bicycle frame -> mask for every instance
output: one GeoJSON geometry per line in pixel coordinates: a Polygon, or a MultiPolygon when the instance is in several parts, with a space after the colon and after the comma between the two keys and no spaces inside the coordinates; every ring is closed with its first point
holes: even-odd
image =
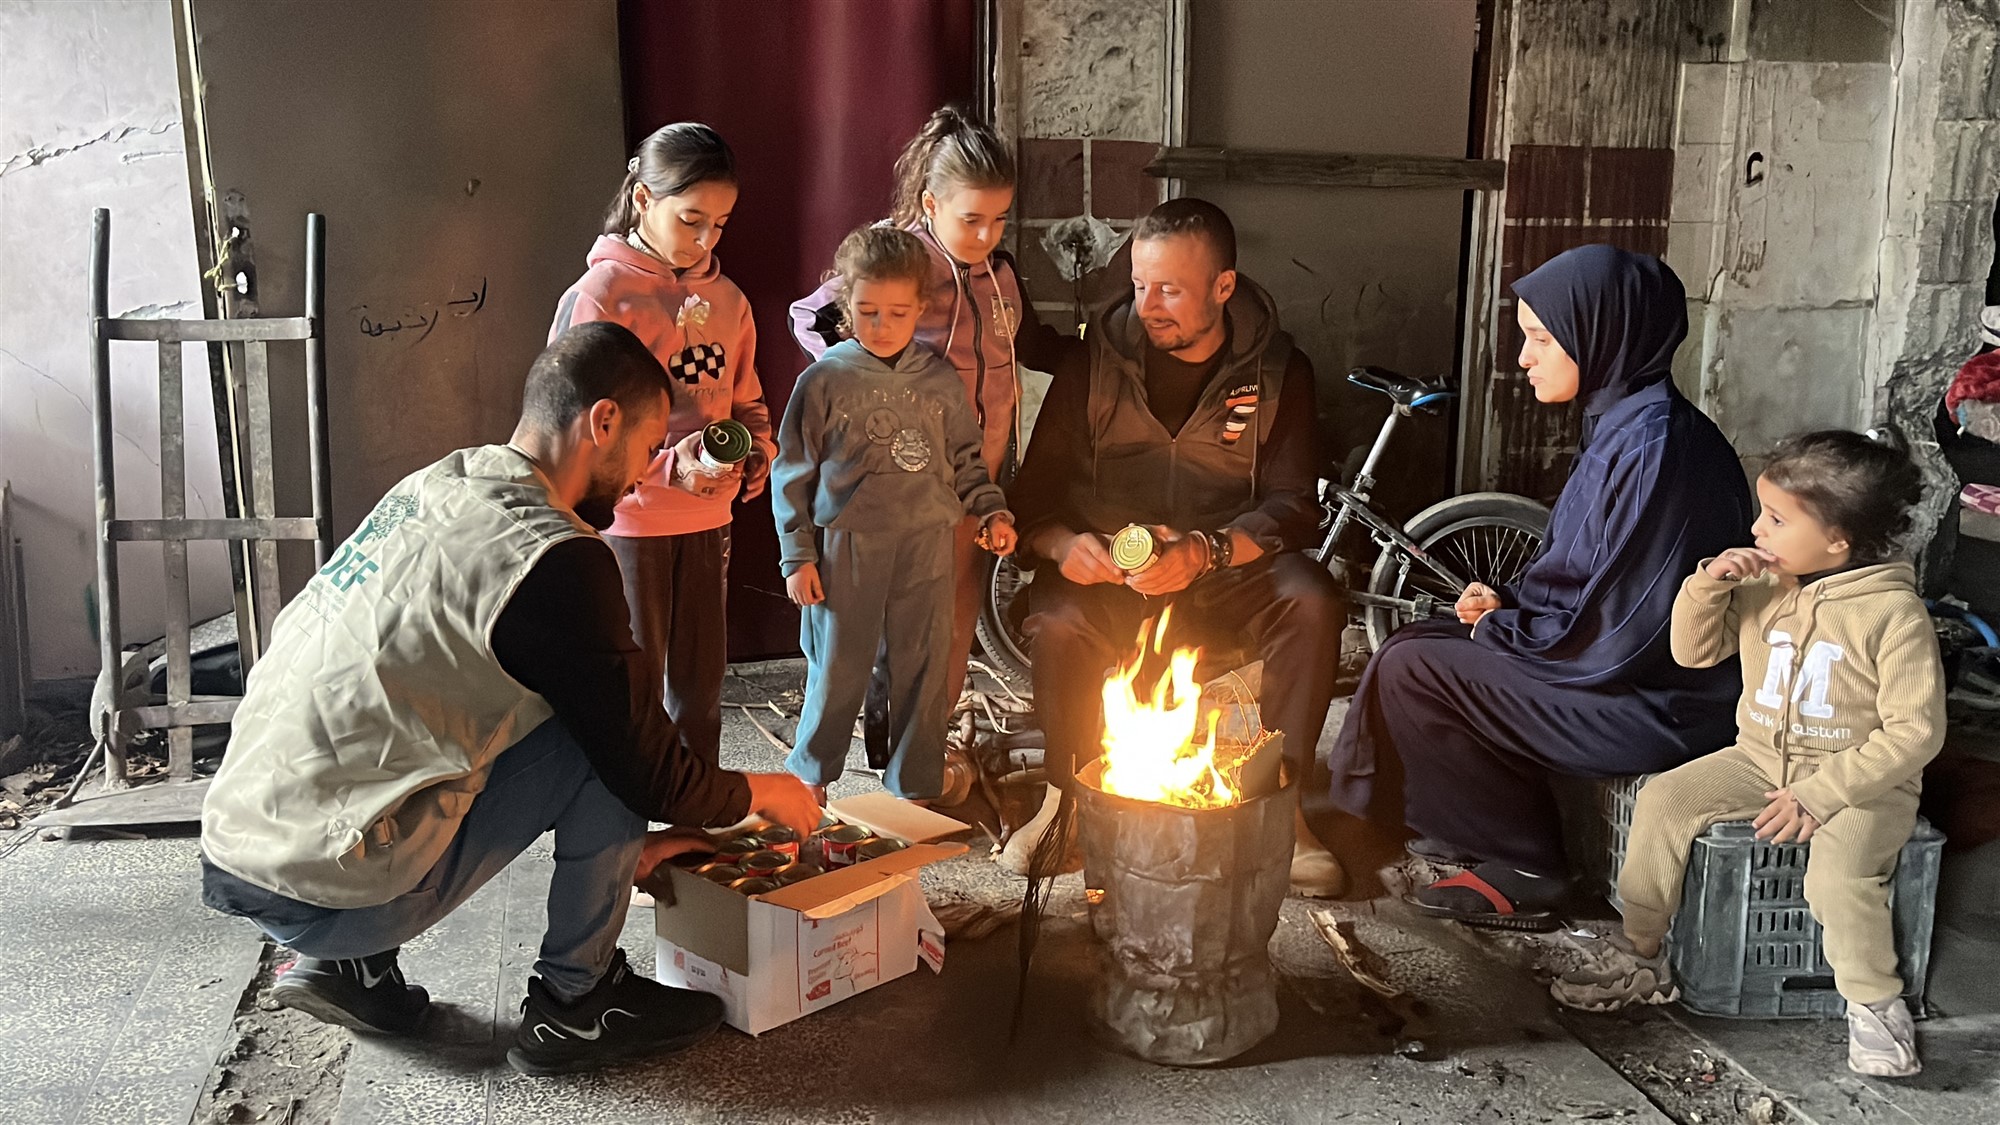
{"type": "MultiPolygon", "coordinates": [[[[1370,502],[1377,468],[1401,419],[1411,411],[1399,405],[1387,416],[1351,487],[1334,487],[1331,482],[1322,482],[1321,503],[1333,515],[1328,530],[1316,557],[1321,563],[1338,562],[1344,578],[1351,564],[1336,552],[1337,543],[1356,518],[1368,527],[1371,539],[1382,551],[1397,551],[1408,559],[1421,564],[1456,589],[1462,590],[1468,582],[1429,554],[1393,524],[1372,509],[1370,502]]],[[[1439,603],[1426,595],[1417,599],[1397,599],[1350,588],[1347,598],[1351,608],[1387,608],[1426,617],[1434,615],[1439,603]]]]}

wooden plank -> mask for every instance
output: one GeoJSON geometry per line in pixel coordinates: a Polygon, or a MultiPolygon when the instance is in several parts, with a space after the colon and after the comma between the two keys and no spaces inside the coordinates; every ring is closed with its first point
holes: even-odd
{"type": "Polygon", "coordinates": [[[241,701],[236,698],[220,699],[202,697],[183,704],[156,705],[124,709],[121,714],[129,719],[133,730],[160,729],[230,723],[241,701]]]}
{"type": "MultiPolygon", "coordinates": [[[[245,342],[245,388],[248,407],[248,431],[252,516],[267,519],[275,517],[275,498],[273,442],[268,353],[264,342],[245,342]]],[[[271,640],[273,624],[282,602],[276,544],[262,540],[253,546],[251,577],[256,621],[256,657],[260,657],[271,640]]],[[[243,662],[245,676],[254,664],[254,658],[243,662]]],[[[239,651],[248,652],[250,646],[241,646],[239,651]]]]}
{"type": "Polygon", "coordinates": [[[136,341],[189,341],[235,342],[309,339],[312,334],[312,321],[307,317],[216,320],[178,320],[147,318],[107,318],[99,319],[99,331],[104,339],[136,341]]]}
{"type": "Polygon", "coordinates": [[[116,520],[108,528],[108,537],[115,542],[194,541],[219,540],[312,540],[316,533],[316,521],[305,517],[250,519],[116,520]]]}
{"type": "Polygon", "coordinates": [[[22,732],[26,723],[26,700],[28,681],[28,654],[25,638],[24,596],[21,591],[25,576],[19,566],[20,554],[13,530],[13,506],[11,483],[0,484],[0,740],[22,732]]]}
{"type": "Polygon", "coordinates": [[[1220,180],[1248,183],[1326,187],[1427,188],[1490,191],[1504,188],[1506,168],[1504,161],[1398,154],[1331,153],[1201,147],[1163,147],[1144,172],[1158,178],[1220,180]]]}
{"type": "Polygon", "coordinates": [[[109,528],[116,520],[116,467],[113,421],[113,392],[108,338],[101,329],[108,319],[108,285],[111,213],[106,207],[94,209],[89,277],[92,322],[92,405],[98,612],[100,670],[112,669],[111,711],[104,778],[105,789],[118,789],[126,784],[126,737],[116,712],[123,693],[121,674],[123,665],[117,544],[110,537],[109,528]]]}
{"type": "MultiPolygon", "coordinates": [[[[185,481],[185,435],[182,378],[182,342],[165,340],[159,343],[158,375],[160,434],[160,473],[162,522],[170,524],[186,518],[185,481]]],[[[163,541],[167,672],[166,693],[169,708],[187,701],[191,687],[190,616],[187,543],[184,539],[163,541]]],[[[168,777],[174,781],[192,778],[192,729],[174,726],[168,730],[168,777]]]]}
{"type": "Polygon", "coordinates": [[[36,828],[70,826],[108,826],[199,822],[209,779],[202,778],[191,781],[158,781],[120,790],[85,795],[69,806],[44,813],[31,823],[36,828]]]}
{"type": "Polygon", "coordinates": [[[1722,62],[1719,50],[1727,38],[1733,4],[1728,0],[1599,0],[1588,4],[1567,0],[1515,0],[1512,39],[1519,49],[1508,58],[1509,143],[1602,147],[1672,148],[1682,62],[1722,62]]]}

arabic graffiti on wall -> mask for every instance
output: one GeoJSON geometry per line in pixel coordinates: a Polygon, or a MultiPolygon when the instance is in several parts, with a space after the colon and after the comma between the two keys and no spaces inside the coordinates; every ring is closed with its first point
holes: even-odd
{"type": "Polygon", "coordinates": [[[442,302],[418,302],[405,305],[393,316],[375,312],[366,304],[355,306],[349,310],[358,316],[358,327],[361,334],[373,338],[408,332],[418,333],[411,340],[420,341],[428,337],[446,315],[456,318],[468,317],[482,311],[487,298],[487,279],[482,277],[475,289],[466,290],[465,295],[448,299],[442,302]]]}

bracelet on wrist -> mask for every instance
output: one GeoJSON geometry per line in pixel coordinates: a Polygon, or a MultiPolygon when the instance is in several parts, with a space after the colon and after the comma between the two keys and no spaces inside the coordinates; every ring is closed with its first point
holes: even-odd
{"type": "Polygon", "coordinates": [[[1211,570],[1227,569],[1233,565],[1233,540],[1227,528],[1219,531],[1204,533],[1210,548],[1211,570]]]}

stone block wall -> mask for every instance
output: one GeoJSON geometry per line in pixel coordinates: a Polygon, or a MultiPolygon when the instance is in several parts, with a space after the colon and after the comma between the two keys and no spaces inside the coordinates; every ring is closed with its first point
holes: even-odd
{"type": "Polygon", "coordinates": [[[1013,247],[1039,313],[1060,328],[1074,320],[1075,294],[1042,244],[1052,224],[1081,215],[1096,216],[1121,232],[1162,198],[1160,183],[1142,171],[1168,136],[1167,110],[1171,60],[1170,0],[1002,0],[999,10],[996,119],[1005,133],[1016,138],[1021,177],[1012,232],[1013,247]]]}
{"type": "Polygon", "coordinates": [[[1993,214],[2000,184],[2000,44],[2000,3],[1993,0],[1910,0],[1903,9],[1902,41],[1896,77],[1895,126],[1883,230],[1878,256],[1879,292],[1864,389],[1873,417],[1894,424],[1913,440],[1929,483],[1916,534],[1927,542],[1955,500],[1957,479],[1929,439],[1939,397],[1978,342],[1978,313],[1986,301],[1986,278],[1994,260],[1993,214]]]}

